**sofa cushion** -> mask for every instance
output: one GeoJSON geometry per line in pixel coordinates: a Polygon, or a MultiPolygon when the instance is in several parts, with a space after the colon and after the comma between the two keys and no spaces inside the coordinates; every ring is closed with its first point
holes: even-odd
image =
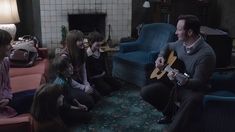
{"type": "Polygon", "coordinates": [[[25,75],[12,77],[10,78],[12,90],[13,93],[25,91],[30,90],[37,89],[41,84],[46,82],[45,77],[41,74],[32,74],[30,75],[25,75]]]}
{"type": "Polygon", "coordinates": [[[36,61],[34,66],[26,68],[10,68],[10,72],[9,70],[10,77],[20,76],[24,75],[37,74],[43,74],[46,78],[47,76],[46,74],[48,70],[48,66],[49,62],[48,59],[44,59],[40,61],[36,61]]]}

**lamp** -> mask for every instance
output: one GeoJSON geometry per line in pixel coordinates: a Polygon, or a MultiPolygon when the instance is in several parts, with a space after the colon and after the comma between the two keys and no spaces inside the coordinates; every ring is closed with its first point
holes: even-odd
{"type": "Polygon", "coordinates": [[[144,8],[150,8],[150,2],[147,0],[145,0],[144,4],[143,5],[144,8]]]}
{"type": "Polygon", "coordinates": [[[21,22],[20,21],[18,13],[17,3],[16,0],[0,0],[0,29],[8,31],[11,35],[13,39],[13,41],[16,33],[16,28],[15,23],[21,22]]]}

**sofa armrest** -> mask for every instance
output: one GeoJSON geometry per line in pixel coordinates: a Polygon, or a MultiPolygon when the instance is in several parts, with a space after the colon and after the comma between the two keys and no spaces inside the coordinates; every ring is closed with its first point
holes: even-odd
{"type": "Polygon", "coordinates": [[[38,51],[39,57],[43,58],[47,58],[48,56],[48,49],[46,48],[38,48],[38,51]]]}
{"type": "Polygon", "coordinates": [[[140,41],[137,40],[137,41],[122,43],[120,43],[120,50],[119,51],[123,53],[128,52],[134,51],[138,50],[140,45],[140,41]]]}
{"type": "Polygon", "coordinates": [[[20,115],[12,118],[0,119],[0,131],[3,132],[7,131],[12,132],[31,132],[32,130],[31,116],[28,114],[22,114],[24,115],[20,115]]]}

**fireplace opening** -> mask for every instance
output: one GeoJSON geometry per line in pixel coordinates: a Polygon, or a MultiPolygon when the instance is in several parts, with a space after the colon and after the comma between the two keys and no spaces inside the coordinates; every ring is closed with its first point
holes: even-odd
{"type": "Polygon", "coordinates": [[[93,31],[97,31],[101,33],[104,37],[105,35],[105,24],[106,14],[102,13],[96,13],[94,14],[69,14],[68,16],[69,30],[77,29],[82,31],[85,35],[87,35],[91,32],[93,31]]]}

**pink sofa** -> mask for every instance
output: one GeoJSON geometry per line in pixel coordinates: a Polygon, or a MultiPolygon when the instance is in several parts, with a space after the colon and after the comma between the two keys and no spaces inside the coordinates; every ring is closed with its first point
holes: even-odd
{"type": "MultiPolygon", "coordinates": [[[[47,82],[47,80],[48,66],[49,62],[47,58],[47,49],[43,48],[39,50],[39,55],[42,55],[39,57],[41,58],[36,61],[34,66],[26,68],[10,68],[10,77],[11,85],[13,93],[23,92],[26,91],[31,90],[35,90],[42,84],[47,82]]],[[[30,114],[22,114],[15,117],[6,119],[0,119],[0,132],[31,132],[32,130],[32,123],[30,114]]]]}

